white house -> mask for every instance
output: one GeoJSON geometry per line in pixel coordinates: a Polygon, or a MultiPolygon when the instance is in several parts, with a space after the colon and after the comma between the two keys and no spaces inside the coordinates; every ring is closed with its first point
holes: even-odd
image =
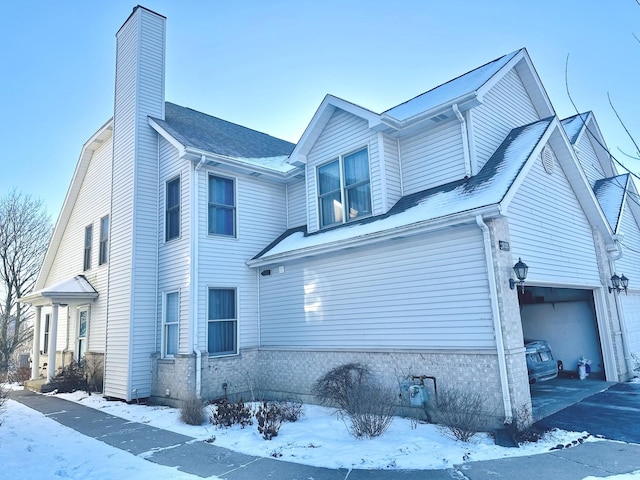
{"type": "Polygon", "coordinates": [[[128,401],[143,398],[175,404],[194,394],[207,399],[258,388],[271,395],[308,395],[315,378],[334,366],[354,360],[368,364],[379,378],[391,383],[408,374],[436,376],[439,385],[465,385],[481,393],[503,421],[531,402],[523,338],[546,338],[566,368],[573,368],[581,354],[593,358],[592,371],[607,380],[622,380],[631,376],[631,352],[640,350],[640,264],[640,213],[633,184],[613,166],[592,113],[559,121],[525,49],[510,53],[380,114],[328,94],[296,145],[164,100],[165,17],[138,5],[118,32],[114,115],[84,146],[35,289],[24,301],[36,307],[33,377],[52,376],[57,368],[83,356],[104,359],[104,394],[128,401]],[[520,258],[530,267],[523,289],[513,288],[513,267],[520,258]],[[631,279],[628,295],[609,289],[614,272],[631,279]]]}

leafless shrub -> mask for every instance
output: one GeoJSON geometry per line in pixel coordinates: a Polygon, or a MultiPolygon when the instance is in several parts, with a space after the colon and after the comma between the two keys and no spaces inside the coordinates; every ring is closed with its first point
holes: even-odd
{"type": "Polygon", "coordinates": [[[347,404],[343,414],[350,420],[347,427],[351,435],[357,438],[375,438],[385,433],[392,422],[395,409],[395,392],[389,387],[369,381],[349,390],[347,394],[347,404]]]}
{"type": "Polygon", "coordinates": [[[104,367],[103,356],[98,354],[87,354],[83,358],[82,364],[87,382],[87,393],[91,394],[91,392],[103,392],[103,381],[104,367]]]}
{"type": "Polygon", "coordinates": [[[346,411],[350,401],[351,392],[358,389],[362,385],[370,378],[370,372],[368,366],[358,363],[349,363],[334,368],[330,370],[317,380],[312,387],[312,392],[323,404],[334,403],[341,409],[346,411]]]}
{"type": "Polygon", "coordinates": [[[263,402],[258,408],[255,414],[255,417],[258,424],[258,430],[265,440],[269,440],[278,435],[279,430],[283,422],[283,413],[281,410],[281,404],[277,402],[263,402]]]}
{"type": "Polygon", "coordinates": [[[204,420],[204,416],[203,403],[201,399],[195,396],[190,396],[184,403],[181,409],[180,413],[180,417],[183,422],[189,425],[194,425],[198,426],[202,424],[204,420]]]}
{"type": "Polygon", "coordinates": [[[486,410],[484,399],[476,392],[459,390],[455,388],[439,389],[437,401],[437,407],[433,415],[442,432],[451,436],[456,439],[467,442],[475,435],[487,427],[491,417],[486,410]]]}
{"type": "Polygon", "coordinates": [[[303,414],[303,404],[299,401],[288,400],[284,401],[273,402],[278,404],[280,410],[281,416],[283,421],[288,422],[295,422],[300,419],[303,414]]]}
{"type": "Polygon", "coordinates": [[[532,424],[532,417],[531,408],[525,404],[516,409],[515,408],[513,421],[509,427],[509,431],[514,440],[519,443],[530,442],[536,442],[540,440],[549,429],[532,424]]]}
{"type": "Polygon", "coordinates": [[[216,408],[210,416],[210,420],[213,425],[223,427],[228,427],[237,424],[244,428],[245,426],[253,424],[251,407],[247,406],[241,399],[237,402],[231,402],[226,399],[221,399],[213,402],[216,408]]]}

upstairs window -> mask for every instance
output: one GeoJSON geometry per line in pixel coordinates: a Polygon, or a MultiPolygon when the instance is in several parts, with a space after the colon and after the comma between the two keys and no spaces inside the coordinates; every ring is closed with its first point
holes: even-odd
{"type": "Polygon", "coordinates": [[[180,237],[180,179],[179,177],[166,183],[166,203],[165,226],[165,240],[168,241],[180,237]]]}
{"type": "Polygon", "coordinates": [[[209,234],[217,235],[236,236],[235,219],[236,215],[235,198],[235,183],[233,179],[210,175],[208,189],[208,230],[209,234]]]}
{"type": "Polygon", "coordinates": [[[108,250],[109,228],[109,217],[108,215],[101,218],[100,223],[100,232],[99,255],[99,265],[107,264],[108,260],[108,250]]]}
{"type": "Polygon", "coordinates": [[[320,218],[321,228],[344,223],[372,214],[371,201],[370,182],[368,152],[365,148],[356,152],[343,156],[317,168],[320,218]]]}
{"type": "Polygon", "coordinates": [[[84,244],[83,269],[85,271],[91,269],[92,243],[92,232],[93,228],[92,225],[88,225],[85,229],[84,244]]]}

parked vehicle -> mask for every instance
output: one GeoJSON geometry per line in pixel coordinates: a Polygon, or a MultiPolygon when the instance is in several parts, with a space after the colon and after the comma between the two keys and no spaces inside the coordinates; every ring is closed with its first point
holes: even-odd
{"type": "Polygon", "coordinates": [[[544,381],[556,378],[558,374],[558,364],[553,355],[548,342],[544,340],[525,340],[526,358],[529,379],[529,383],[533,384],[539,381],[544,381]]]}

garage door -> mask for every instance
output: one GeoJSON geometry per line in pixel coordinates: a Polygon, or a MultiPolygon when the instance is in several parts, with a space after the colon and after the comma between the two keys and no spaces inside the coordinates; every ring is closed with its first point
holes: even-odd
{"type": "Polygon", "coordinates": [[[640,294],[636,293],[629,293],[628,295],[620,294],[619,297],[620,298],[627,329],[630,352],[640,356],[640,294]]]}

